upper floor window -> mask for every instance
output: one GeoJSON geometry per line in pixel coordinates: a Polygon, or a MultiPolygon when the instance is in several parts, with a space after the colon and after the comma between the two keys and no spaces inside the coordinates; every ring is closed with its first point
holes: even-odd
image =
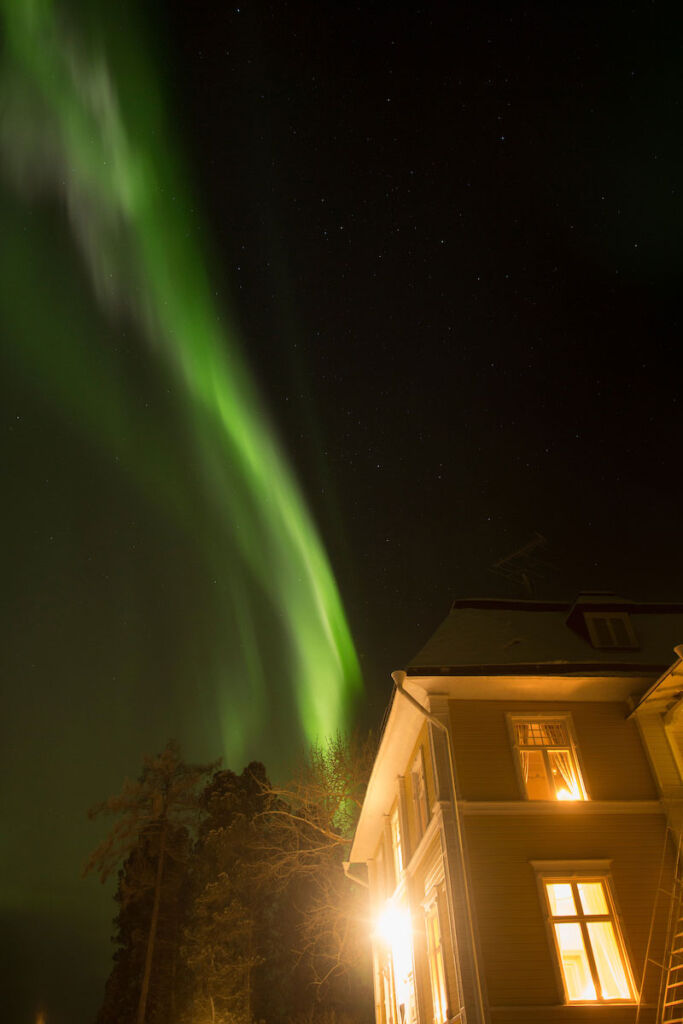
{"type": "Polygon", "coordinates": [[[391,816],[390,822],[391,840],[393,855],[396,881],[397,883],[403,870],[404,864],[402,844],[402,839],[398,805],[391,816]]]}
{"type": "Polygon", "coordinates": [[[424,757],[423,750],[421,746],[411,769],[411,779],[414,814],[418,841],[424,835],[429,821],[429,807],[426,783],[424,757]]]}
{"type": "Polygon", "coordinates": [[[606,878],[582,878],[574,876],[552,879],[544,878],[543,885],[567,999],[570,1002],[591,1002],[628,1001],[633,1000],[633,987],[626,955],[617,924],[606,878]]]}
{"type": "Polygon", "coordinates": [[[571,801],[587,799],[579,768],[575,744],[572,736],[569,716],[519,716],[510,716],[522,779],[528,799],[571,801]]]}

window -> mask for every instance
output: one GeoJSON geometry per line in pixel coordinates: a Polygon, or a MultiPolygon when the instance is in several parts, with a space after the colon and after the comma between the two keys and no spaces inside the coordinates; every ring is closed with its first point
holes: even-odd
{"type": "Polygon", "coordinates": [[[433,1013],[434,1024],[441,1024],[449,1018],[442,937],[439,914],[439,901],[440,893],[436,892],[433,902],[426,908],[425,917],[428,962],[431,986],[433,1013]]]}
{"type": "Polygon", "coordinates": [[[383,963],[385,1016],[387,1020],[401,1024],[413,1024],[416,1020],[416,1006],[413,967],[413,941],[411,915],[406,905],[389,900],[385,905],[378,918],[375,936],[379,958],[383,963]]]}
{"type": "Polygon", "coordinates": [[[411,779],[415,821],[418,841],[425,833],[429,820],[429,809],[425,773],[424,756],[422,747],[420,747],[411,771],[411,779]]]}
{"type": "Polygon", "coordinates": [[[585,618],[592,646],[596,648],[610,648],[633,649],[639,646],[631,620],[627,613],[610,612],[609,614],[584,612],[585,618]]]}
{"type": "Polygon", "coordinates": [[[511,716],[514,743],[518,754],[520,770],[527,798],[534,800],[550,800],[571,801],[587,799],[578,764],[575,745],[572,737],[569,716],[539,716],[523,717],[511,716]]]}
{"type": "Polygon", "coordinates": [[[392,849],[393,853],[396,882],[398,881],[403,870],[403,860],[402,841],[398,807],[396,807],[391,817],[390,824],[392,849]]]}
{"type": "Polygon", "coordinates": [[[622,941],[618,931],[606,878],[565,878],[544,879],[543,884],[556,948],[568,1002],[598,1002],[631,1001],[633,997],[633,987],[622,941]]]}

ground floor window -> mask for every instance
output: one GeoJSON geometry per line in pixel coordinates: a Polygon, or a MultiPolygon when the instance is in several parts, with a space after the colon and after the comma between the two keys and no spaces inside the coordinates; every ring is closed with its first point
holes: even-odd
{"type": "Polygon", "coordinates": [[[377,922],[376,938],[380,945],[384,958],[383,981],[386,1018],[394,1024],[416,1024],[416,1006],[413,967],[413,942],[411,917],[407,907],[394,904],[389,900],[377,922]]]}
{"type": "Polygon", "coordinates": [[[631,1001],[634,997],[630,971],[622,939],[618,927],[607,879],[573,877],[543,878],[543,887],[548,906],[551,926],[568,1002],[598,1002],[631,1001]]]}
{"type": "Polygon", "coordinates": [[[436,891],[434,895],[434,900],[426,907],[425,918],[428,962],[431,986],[433,1013],[434,1024],[443,1024],[449,1017],[442,933],[439,910],[440,893],[436,891]]]}

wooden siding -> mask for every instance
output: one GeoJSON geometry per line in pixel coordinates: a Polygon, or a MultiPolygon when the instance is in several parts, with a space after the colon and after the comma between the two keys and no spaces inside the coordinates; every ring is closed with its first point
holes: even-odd
{"type": "MultiPolygon", "coordinates": [[[[578,1007],[564,1007],[564,998],[538,887],[537,874],[530,861],[610,860],[614,896],[635,982],[640,984],[665,835],[665,818],[660,815],[624,815],[574,817],[570,820],[551,816],[483,816],[466,820],[466,841],[482,962],[491,1007],[544,1006],[545,1020],[582,1020],[578,1007]],[[562,1011],[558,1017],[550,1015],[554,1005],[562,1011]],[[571,1019],[565,1015],[571,1008],[571,1019]]],[[[633,1021],[633,1005],[626,1016],[610,1016],[618,1008],[600,1006],[601,1019],[633,1021]]],[[[518,1011],[509,1010],[514,1016],[492,1015],[494,1020],[520,1020],[518,1011]]],[[[648,993],[655,998],[658,978],[648,975],[656,991],[648,993]]]]}
{"type": "Polygon", "coordinates": [[[450,714],[456,772],[461,799],[476,801],[523,800],[506,717],[507,712],[570,713],[574,728],[580,765],[589,797],[594,800],[646,800],[658,798],[657,788],[635,723],[627,719],[628,707],[622,702],[549,702],[450,701],[450,714]]]}

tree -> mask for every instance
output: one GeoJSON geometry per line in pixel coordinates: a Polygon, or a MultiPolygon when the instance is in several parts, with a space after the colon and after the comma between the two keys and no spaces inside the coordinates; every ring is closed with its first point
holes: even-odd
{"type": "Polygon", "coordinates": [[[295,778],[285,786],[267,786],[264,791],[268,801],[259,818],[267,827],[257,833],[254,840],[258,857],[257,869],[262,885],[288,891],[298,906],[298,955],[319,995],[346,1005],[364,1002],[369,961],[366,896],[360,887],[346,878],[342,865],[348,854],[374,757],[374,743],[371,736],[364,740],[338,735],[327,743],[313,746],[295,778]]]}
{"type": "Polygon", "coordinates": [[[185,764],[176,741],[169,741],[160,756],[145,756],[141,775],[137,781],[125,780],[121,792],[94,806],[88,813],[91,819],[102,813],[119,816],[116,824],[91,855],[84,869],[84,874],[95,870],[103,883],[125,860],[125,868],[120,875],[118,896],[122,909],[120,915],[136,910],[141,919],[138,923],[137,935],[142,937],[144,954],[135,1015],[136,1024],[145,1024],[148,1000],[164,891],[170,888],[164,885],[168,862],[180,863],[188,858],[190,847],[190,837],[196,829],[199,809],[198,785],[217,768],[218,763],[203,765],[185,764]],[[147,894],[151,894],[151,905],[146,913],[139,914],[147,894]]]}
{"type": "Polygon", "coordinates": [[[216,1024],[251,1024],[258,998],[254,983],[254,970],[266,962],[268,940],[262,895],[255,885],[250,841],[256,817],[264,804],[263,792],[267,782],[264,765],[253,762],[239,776],[228,770],[216,773],[200,795],[203,816],[194,853],[192,876],[193,896],[184,938],[183,956],[194,977],[194,989],[186,1014],[188,1021],[216,1024]]]}

